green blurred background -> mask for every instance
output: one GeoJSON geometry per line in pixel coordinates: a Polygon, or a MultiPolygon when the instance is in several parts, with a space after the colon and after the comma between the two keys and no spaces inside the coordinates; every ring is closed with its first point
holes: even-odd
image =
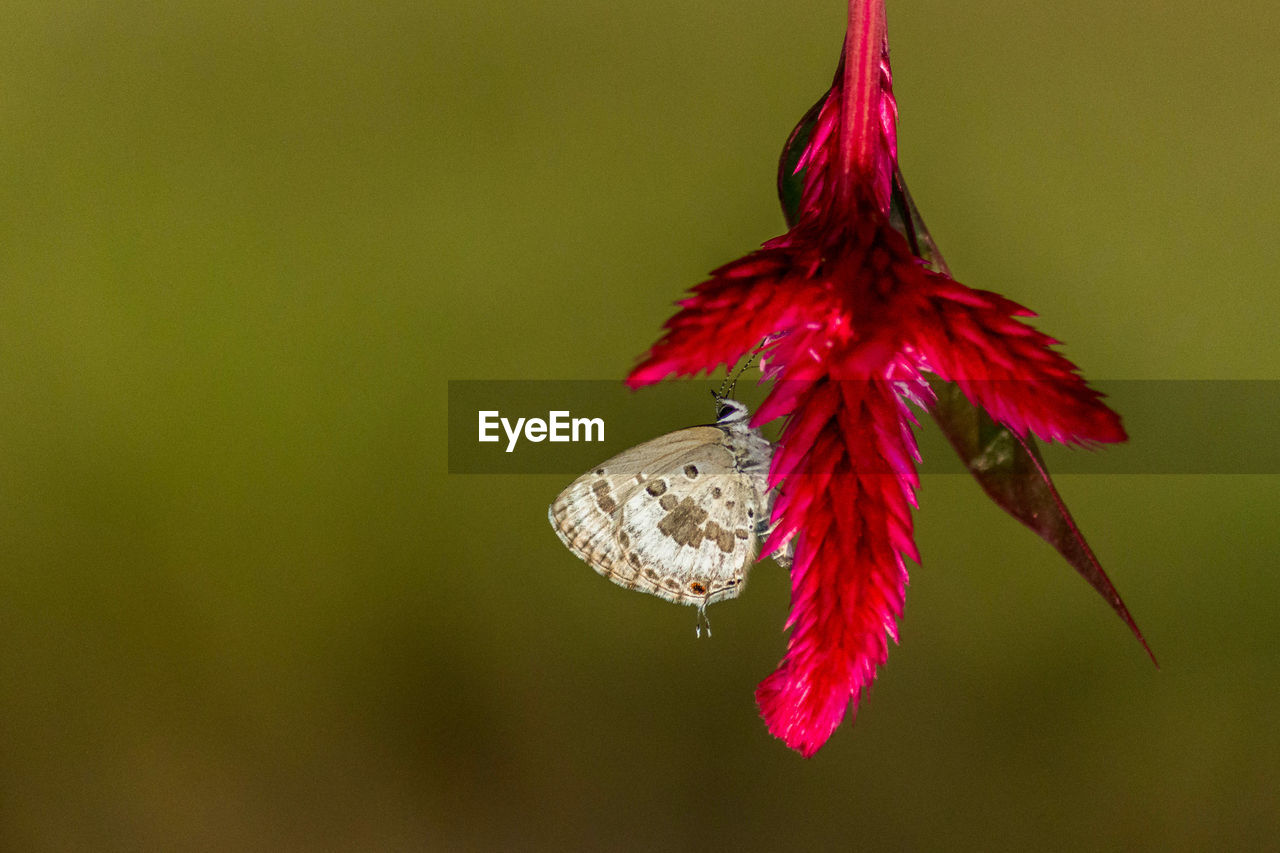
{"type": "MultiPolygon", "coordinates": [[[[840,1],[408,3],[7,3],[0,57],[0,847],[7,850],[896,849],[1275,849],[1280,828],[1280,640],[1276,477],[1072,476],[1059,485],[1164,664],[1157,673],[1113,613],[1050,549],[996,510],[964,476],[926,477],[916,524],[925,563],[913,571],[901,641],[857,717],[807,762],[770,739],[751,694],[784,650],[787,578],[767,561],[742,599],[713,609],[715,640],[694,642],[692,611],[616,589],[568,554],[546,525],[545,506],[572,476],[470,476],[445,473],[447,379],[621,379],[689,284],[781,230],[773,170],[786,133],[830,81],[844,27],[840,1]]],[[[1029,304],[1091,378],[1277,378],[1280,23],[1272,2],[889,3],[903,165],[915,197],[958,278],[1029,304]]],[[[705,419],[708,411],[647,406],[642,392],[633,412],[651,435],[705,419]]]]}

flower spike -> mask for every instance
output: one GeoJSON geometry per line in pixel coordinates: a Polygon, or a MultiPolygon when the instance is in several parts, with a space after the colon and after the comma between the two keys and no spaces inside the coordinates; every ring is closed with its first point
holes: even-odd
{"type": "Polygon", "coordinates": [[[1126,439],[1119,418],[1081,378],[1076,367],[1053,348],[1057,343],[1025,322],[1032,312],[996,294],[966,287],[949,276],[913,207],[903,211],[905,192],[897,165],[896,117],[883,0],[850,0],[848,32],[836,78],[828,94],[806,114],[784,150],[779,186],[791,228],[761,248],[716,270],[684,300],[662,337],[627,379],[634,388],[672,376],[710,372],[763,345],[770,392],[753,423],[786,417],[769,480],[779,487],[766,554],[789,540],[793,549],[788,647],[782,663],[757,689],[757,700],[769,730],[807,757],[822,746],[873,681],[896,635],[908,578],[906,560],[918,561],[912,518],[918,484],[911,404],[933,407],[936,387],[954,389],[1021,440],[1042,439],[1089,446],[1126,439]]]}

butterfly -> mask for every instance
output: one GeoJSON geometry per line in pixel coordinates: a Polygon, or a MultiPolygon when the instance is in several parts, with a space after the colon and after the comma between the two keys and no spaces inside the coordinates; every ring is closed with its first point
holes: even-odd
{"type": "Polygon", "coordinates": [[[737,597],[745,585],[748,570],[756,559],[758,538],[768,532],[773,499],[766,480],[774,446],[749,424],[750,413],[744,403],[717,396],[717,418],[714,424],[681,429],[629,449],[599,465],[570,484],[549,507],[548,520],[563,543],[601,575],[626,588],[651,593],[674,603],[696,606],[702,623],[707,605],[737,597]]]}

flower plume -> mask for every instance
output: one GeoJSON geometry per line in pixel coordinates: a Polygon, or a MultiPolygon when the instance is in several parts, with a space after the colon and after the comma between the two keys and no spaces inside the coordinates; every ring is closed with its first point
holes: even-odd
{"type": "Polygon", "coordinates": [[[754,417],[755,425],[786,417],[769,476],[779,492],[765,554],[789,541],[793,551],[788,649],[782,663],[757,689],[757,701],[770,731],[807,757],[822,746],[874,679],[896,635],[908,578],[906,560],[919,561],[911,522],[918,483],[911,403],[928,409],[935,399],[928,375],[956,384],[968,400],[1018,436],[1087,445],[1125,440],[1120,419],[1082,379],[1074,365],[1054,349],[1056,342],[1026,323],[1032,312],[994,293],[969,288],[926,264],[890,219],[897,167],[896,104],[892,92],[883,0],[851,0],[848,32],[833,87],[803,123],[809,135],[793,171],[804,176],[791,229],[751,253],[716,270],[687,297],[666,325],[666,332],[628,378],[633,387],[730,365],[763,343],[770,393],[754,417]]]}

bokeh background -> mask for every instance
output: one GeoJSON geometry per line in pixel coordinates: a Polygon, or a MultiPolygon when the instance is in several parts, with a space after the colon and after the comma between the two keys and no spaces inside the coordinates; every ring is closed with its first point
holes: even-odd
{"type": "MultiPolygon", "coordinates": [[[[570,555],[547,527],[544,507],[573,475],[449,475],[445,459],[449,379],[621,379],[689,284],[782,230],[772,179],[786,133],[831,80],[844,25],[840,0],[704,2],[593,0],[96,4],[14,0],[0,22],[0,840],[3,850],[908,849],[1274,849],[1280,842],[1280,639],[1276,476],[1065,476],[1059,485],[1164,665],[1156,672],[1112,612],[1049,548],[1001,514],[965,476],[927,476],[916,521],[925,565],[914,569],[900,641],[857,717],[807,762],[768,736],[751,694],[784,651],[787,578],[765,561],[741,600],[714,608],[715,639],[694,642],[691,611],[614,588],[570,555]]],[[[903,167],[928,223],[959,279],[1030,304],[1087,375],[1101,379],[1277,379],[1280,19],[1272,2],[918,2],[889,4],[903,167]]],[[[635,395],[636,429],[652,435],[707,418],[704,408],[655,406],[635,395]]],[[[1202,411],[1204,421],[1207,441],[1232,442],[1234,426],[1202,411]]]]}

